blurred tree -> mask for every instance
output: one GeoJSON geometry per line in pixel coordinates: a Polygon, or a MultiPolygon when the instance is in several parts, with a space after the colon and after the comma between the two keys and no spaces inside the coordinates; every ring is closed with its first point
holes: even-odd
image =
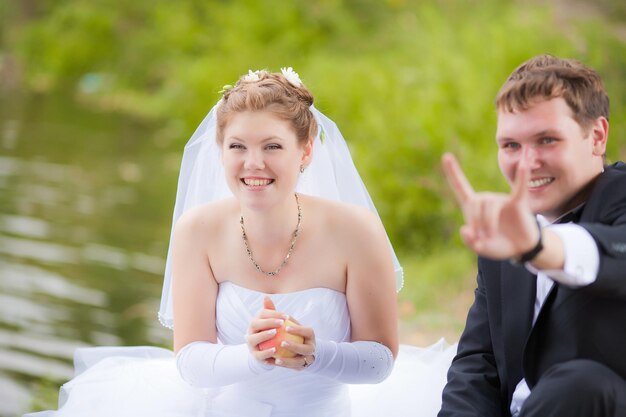
{"type": "MultiPolygon", "coordinates": [[[[493,96],[509,72],[529,56],[546,52],[577,58],[597,68],[605,79],[613,100],[612,132],[624,130],[626,49],[616,25],[608,25],[599,12],[623,10],[619,1],[603,0],[596,17],[574,13],[558,1],[530,3],[517,1],[435,0],[424,2],[402,0],[251,1],[141,0],[122,2],[116,0],[52,0],[19,2],[23,23],[13,28],[15,41],[10,47],[24,65],[28,85],[39,90],[61,89],[74,92],[93,105],[167,121],[178,149],[217,98],[221,86],[232,82],[248,69],[294,67],[316,95],[316,105],[336,120],[348,140],[358,166],[374,198],[393,241],[399,248],[438,250],[457,238],[458,212],[439,173],[439,157],[445,149],[457,152],[477,187],[506,189],[495,163],[493,96]]],[[[609,157],[625,156],[617,141],[611,141],[609,157]]]]}

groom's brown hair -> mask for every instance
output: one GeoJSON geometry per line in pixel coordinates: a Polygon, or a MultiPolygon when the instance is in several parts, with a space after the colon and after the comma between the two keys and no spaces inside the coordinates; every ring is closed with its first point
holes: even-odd
{"type": "Polygon", "coordinates": [[[496,97],[496,110],[511,112],[527,109],[537,99],[543,99],[547,100],[560,97],[564,99],[573,112],[573,117],[585,132],[597,118],[602,116],[609,120],[609,99],[600,76],[592,69],[573,59],[565,59],[549,55],[539,55],[523,63],[513,71],[501,88],[496,97]]]}

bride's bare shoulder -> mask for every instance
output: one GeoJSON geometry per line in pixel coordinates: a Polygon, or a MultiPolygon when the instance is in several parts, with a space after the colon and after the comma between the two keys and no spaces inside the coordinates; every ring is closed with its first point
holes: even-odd
{"type": "Polygon", "coordinates": [[[364,207],[352,204],[316,197],[307,196],[306,198],[314,212],[318,214],[320,223],[326,225],[336,231],[344,231],[353,237],[366,233],[372,226],[377,227],[380,223],[379,217],[369,209],[364,207]]]}
{"type": "Polygon", "coordinates": [[[202,231],[203,236],[207,230],[212,231],[216,231],[220,226],[224,224],[224,219],[234,215],[239,212],[237,201],[233,198],[228,198],[220,201],[203,204],[190,209],[182,215],[176,222],[175,229],[188,234],[192,234],[196,231],[202,231]]]}

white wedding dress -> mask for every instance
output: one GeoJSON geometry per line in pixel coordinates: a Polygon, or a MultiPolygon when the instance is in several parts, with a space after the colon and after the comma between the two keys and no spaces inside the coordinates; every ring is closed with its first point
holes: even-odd
{"type": "MultiPolygon", "coordinates": [[[[456,349],[442,342],[428,348],[419,348],[402,345],[391,376],[381,384],[369,385],[347,385],[304,371],[296,371],[277,367],[250,380],[214,389],[197,389],[189,386],[178,376],[173,352],[165,349],[152,347],[102,347],[78,349],[75,356],[76,377],[62,386],[59,399],[59,410],[27,414],[28,417],[131,417],[139,416],[162,417],[315,417],[327,416],[344,417],[392,416],[435,417],[441,402],[441,392],[446,379],[446,372],[456,349]]],[[[313,288],[292,293],[270,295],[278,310],[294,316],[303,324],[315,328],[316,338],[347,342],[350,338],[350,323],[345,294],[326,288],[313,288]]],[[[229,282],[220,283],[216,309],[218,340],[224,344],[243,344],[249,322],[261,308],[264,294],[229,282]]]]}

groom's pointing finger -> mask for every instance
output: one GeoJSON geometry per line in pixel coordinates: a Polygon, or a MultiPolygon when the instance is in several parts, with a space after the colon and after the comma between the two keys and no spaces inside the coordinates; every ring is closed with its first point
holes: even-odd
{"type": "Polygon", "coordinates": [[[463,204],[474,194],[474,190],[465,176],[461,168],[453,154],[449,153],[445,153],[442,157],[442,166],[448,182],[455,194],[458,201],[463,204]]]}
{"type": "Polygon", "coordinates": [[[512,188],[512,198],[517,201],[524,200],[528,194],[528,182],[530,179],[530,168],[533,162],[529,149],[527,147],[522,150],[522,155],[516,168],[514,181],[512,188]]]}

